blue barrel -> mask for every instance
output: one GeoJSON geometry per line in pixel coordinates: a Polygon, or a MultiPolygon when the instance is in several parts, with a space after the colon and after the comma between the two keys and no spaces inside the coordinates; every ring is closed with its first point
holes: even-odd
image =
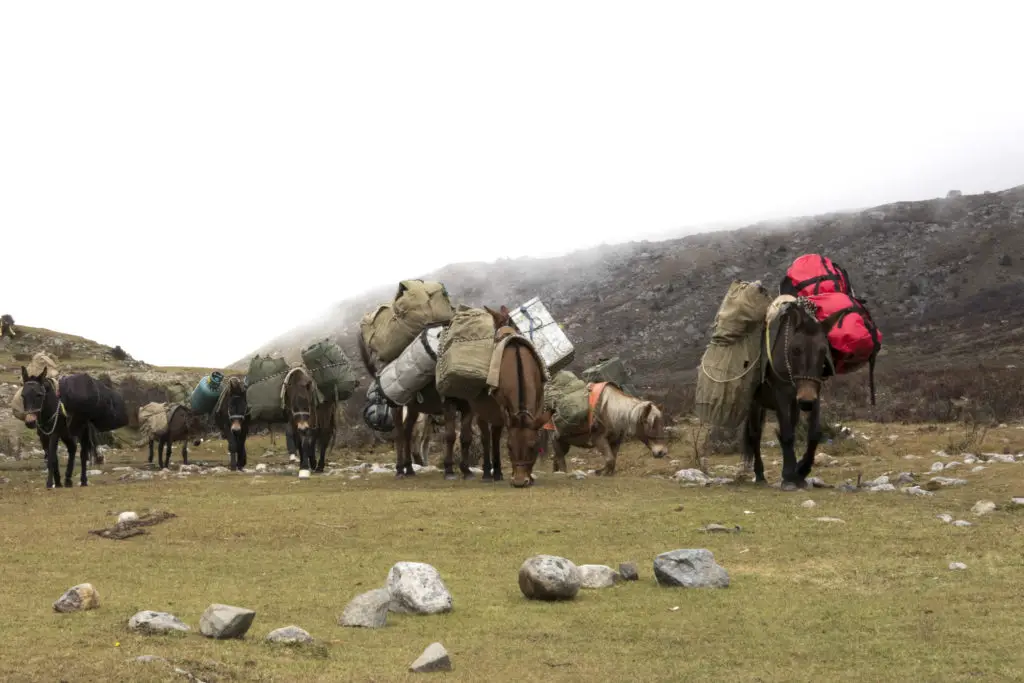
{"type": "Polygon", "coordinates": [[[221,383],[223,379],[222,373],[216,371],[202,378],[193,391],[190,398],[190,402],[191,410],[196,413],[204,414],[212,412],[216,406],[217,401],[221,390],[221,383]]]}

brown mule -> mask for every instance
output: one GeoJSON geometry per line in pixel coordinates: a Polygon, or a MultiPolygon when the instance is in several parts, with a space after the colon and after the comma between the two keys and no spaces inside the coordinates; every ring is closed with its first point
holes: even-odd
{"type": "Polygon", "coordinates": [[[500,360],[498,386],[495,392],[470,401],[471,408],[477,416],[482,438],[484,480],[491,480],[493,456],[493,480],[501,480],[500,444],[502,429],[508,429],[508,447],[512,470],[511,484],[518,489],[533,484],[533,469],[536,462],[538,431],[551,419],[551,412],[544,409],[544,385],[546,380],[542,362],[533,349],[509,323],[508,309],[503,306],[499,312],[486,308],[494,320],[496,341],[513,335],[504,348],[500,360]]]}
{"type": "Polygon", "coordinates": [[[178,442],[182,442],[182,454],[183,464],[188,465],[188,442],[192,441],[194,446],[198,447],[202,441],[202,436],[210,427],[204,415],[193,413],[187,406],[179,405],[174,408],[172,413],[168,416],[167,427],[163,432],[153,435],[149,440],[149,463],[153,463],[154,451],[154,442],[157,442],[157,463],[160,470],[169,467],[173,445],[178,442]]]}

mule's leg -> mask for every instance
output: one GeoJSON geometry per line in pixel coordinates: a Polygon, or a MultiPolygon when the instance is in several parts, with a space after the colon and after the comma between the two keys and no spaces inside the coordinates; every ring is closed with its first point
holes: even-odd
{"type": "Polygon", "coordinates": [[[605,456],[605,464],[603,468],[594,471],[594,475],[613,475],[615,470],[616,456],[612,449],[609,441],[606,435],[602,434],[595,434],[592,439],[593,447],[605,456]]]}
{"type": "Polygon", "coordinates": [[[404,431],[403,411],[401,407],[393,407],[392,410],[395,437],[394,441],[396,456],[396,478],[402,478],[405,476],[404,471],[404,455],[403,457],[404,441],[403,437],[404,431]]]}
{"type": "Polygon", "coordinates": [[[182,454],[183,464],[187,466],[188,464],[188,440],[187,437],[183,443],[182,454]]]}
{"type": "Polygon", "coordinates": [[[60,476],[58,456],[57,452],[58,448],[58,439],[55,434],[45,439],[40,437],[42,443],[45,450],[48,474],[47,479],[47,488],[62,487],[60,476]]]}
{"type": "Polygon", "coordinates": [[[326,463],[326,452],[331,436],[331,431],[326,428],[320,428],[318,431],[318,438],[319,456],[315,472],[322,473],[325,471],[326,463]]]}
{"type": "Polygon", "coordinates": [[[150,438],[148,443],[149,449],[149,454],[148,463],[152,465],[154,458],[154,439],[150,438]]]}
{"type": "Polygon", "coordinates": [[[237,465],[239,471],[244,471],[247,465],[247,456],[246,443],[248,426],[243,423],[241,430],[236,435],[236,443],[237,465]]]}
{"type": "Polygon", "coordinates": [[[472,427],[473,419],[472,413],[468,411],[460,416],[460,432],[459,436],[460,450],[460,469],[464,479],[472,478],[473,474],[470,470],[471,449],[473,433],[472,427]]]}
{"type": "Polygon", "coordinates": [[[408,419],[403,425],[401,437],[403,444],[403,471],[406,476],[415,476],[415,471],[413,467],[411,451],[412,451],[412,438],[415,425],[415,419],[408,419]]]}
{"type": "Polygon", "coordinates": [[[419,432],[419,436],[417,440],[417,447],[413,451],[412,456],[414,464],[420,465],[421,467],[426,465],[428,461],[429,445],[433,430],[433,424],[430,416],[426,416],[422,424],[422,428],[419,432]]]}
{"type": "Polygon", "coordinates": [[[492,455],[493,477],[494,482],[503,480],[501,465],[501,438],[504,425],[491,425],[491,447],[492,455]]]}
{"type": "Polygon", "coordinates": [[[764,466],[761,454],[761,443],[767,411],[759,404],[755,403],[750,409],[744,431],[744,452],[743,459],[745,468],[752,464],[755,477],[755,484],[765,484],[764,466]]]}
{"type": "Polygon", "coordinates": [[[443,417],[444,423],[444,478],[447,480],[453,480],[457,477],[454,472],[454,446],[456,439],[456,431],[455,426],[456,412],[455,408],[450,402],[446,402],[444,408],[444,413],[443,417]]]}
{"type": "Polygon", "coordinates": [[[237,444],[238,438],[236,432],[232,431],[229,426],[226,437],[229,454],[229,471],[236,471],[238,468],[238,448],[237,444]]]}
{"type": "Polygon", "coordinates": [[[79,460],[81,468],[80,482],[80,486],[84,487],[88,485],[87,476],[88,464],[90,460],[90,456],[96,453],[97,444],[93,442],[89,429],[87,429],[82,437],[79,452],[79,460]]]}
{"type": "Polygon", "coordinates": [[[795,438],[797,422],[799,418],[799,409],[795,400],[784,402],[780,400],[776,414],[779,424],[779,439],[783,454],[782,489],[789,491],[796,489],[798,480],[797,467],[797,462],[795,454],[795,438]]]}
{"type": "MultiPolygon", "coordinates": [[[[65,445],[68,455],[68,460],[65,475],[64,483],[66,487],[72,487],[72,477],[74,469],[75,454],[77,449],[75,441],[73,437],[69,436],[61,439],[65,445]]],[[[85,449],[86,437],[82,438],[82,454],[84,457],[85,449]]],[[[85,474],[85,465],[83,458],[82,469],[83,477],[85,474]]]]}
{"type": "Polygon", "coordinates": [[[806,478],[809,475],[814,464],[816,449],[820,441],[821,436],[820,421],[820,399],[814,405],[808,416],[808,426],[807,445],[805,453],[803,457],[798,464],[797,471],[798,485],[802,486],[806,486],[806,478]]]}
{"type": "Polygon", "coordinates": [[[553,464],[553,472],[567,472],[566,457],[571,448],[570,444],[564,438],[553,438],[554,444],[552,452],[553,464]]]}
{"type": "Polygon", "coordinates": [[[482,471],[483,469],[481,481],[486,482],[493,482],[492,456],[491,451],[491,441],[490,436],[491,432],[490,425],[481,418],[477,418],[477,424],[481,433],[482,471]]]}

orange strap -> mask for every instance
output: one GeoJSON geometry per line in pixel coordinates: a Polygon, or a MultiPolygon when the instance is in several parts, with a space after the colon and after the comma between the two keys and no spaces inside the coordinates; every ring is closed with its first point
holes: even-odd
{"type": "MultiPolygon", "coordinates": [[[[588,384],[588,432],[592,429],[594,413],[599,399],[608,382],[601,382],[588,384]]],[[[550,421],[541,428],[547,431],[555,431],[554,421],[550,421]]]]}

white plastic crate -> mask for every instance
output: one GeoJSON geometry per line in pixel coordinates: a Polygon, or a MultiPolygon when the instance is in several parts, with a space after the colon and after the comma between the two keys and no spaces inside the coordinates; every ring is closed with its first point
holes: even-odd
{"type": "Polygon", "coordinates": [[[511,318],[519,332],[530,340],[545,362],[550,373],[554,373],[568,366],[574,359],[575,350],[573,345],[538,297],[534,297],[522,305],[510,311],[511,318]]]}

